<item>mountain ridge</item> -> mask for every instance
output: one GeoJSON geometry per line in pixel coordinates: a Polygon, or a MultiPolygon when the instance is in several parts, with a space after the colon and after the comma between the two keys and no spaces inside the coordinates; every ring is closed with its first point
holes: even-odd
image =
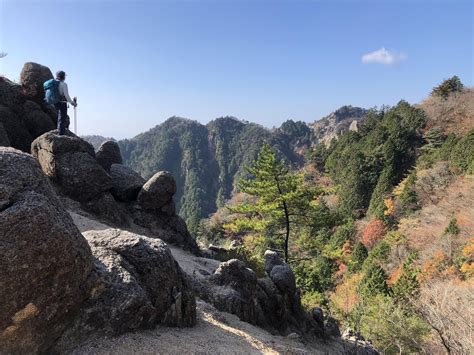
{"type": "MultiPolygon", "coordinates": [[[[325,132],[315,132],[311,125],[301,121],[288,120],[279,127],[272,129],[231,116],[224,116],[211,120],[205,125],[195,120],[177,116],[172,116],[165,121],[132,138],[118,141],[124,160],[124,164],[139,172],[143,177],[148,178],[156,170],[169,170],[176,178],[178,189],[176,196],[176,203],[180,214],[194,230],[197,226],[201,218],[206,218],[229,200],[235,190],[237,181],[246,174],[245,168],[255,159],[263,142],[267,141],[292,168],[300,168],[304,163],[306,154],[319,141],[325,138],[325,132]]],[[[367,113],[366,109],[343,106],[342,108],[323,118],[325,127],[329,127],[331,139],[335,138],[347,128],[339,128],[339,124],[347,126],[348,116],[354,117],[354,111],[359,121],[363,119],[361,113],[367,113]],[[329,121],[330,115],[337,115],[338,120],[329,121]]],[[[101,140],[96,136],[83,136],[87,140],[91,140],[95,147],[108,138],[101,140]]]]}

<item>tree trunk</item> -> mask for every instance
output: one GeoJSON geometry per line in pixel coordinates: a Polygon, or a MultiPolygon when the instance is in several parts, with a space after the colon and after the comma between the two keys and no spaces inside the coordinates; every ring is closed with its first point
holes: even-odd
{"type": "MultiPolygon", "coordinates": [[[[282,201],[285,217],[285,229],[286,227],[285,244],[284,248],[285,254],[285,263],[288,263],[288,249],[290,230],[290,218],[289,214],[288,207],[285,200],[283,198],[283,203],[282,201]]],[[[279,176],[274,176],[275,179],[279,195],[283,195],[283,193],[281,189],[280,184],[278,177],[279,176]]]]}
{"type": "Polygon", "coordinates": [[[290,223],[288,209],[286,203],[286,201],[283,201],[283,205],[285,214],[285,224],[286,228],[285,245],[285,262],[288,263],[288,249],[290,230],[290,223]]]}

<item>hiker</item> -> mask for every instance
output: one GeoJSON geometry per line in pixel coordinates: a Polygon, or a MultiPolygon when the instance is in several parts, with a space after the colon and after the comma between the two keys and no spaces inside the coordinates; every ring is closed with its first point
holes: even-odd
{"type": "Polygon", "coordinates": [[[47,81],[43,84],[46,92],[45,99],[46,102],[54,105],[58,112],[57,128],[59,135],[64,135],[67,128],[69,128],[69,119],[67,113],[67,103],[69,103],[76,108],[77,104],[76,98],[71,99],[68,92],[68,87],[65,82],[66,74],[64,71],[58,71],[56,74],[56,79],[51,79],[47,81]]]}

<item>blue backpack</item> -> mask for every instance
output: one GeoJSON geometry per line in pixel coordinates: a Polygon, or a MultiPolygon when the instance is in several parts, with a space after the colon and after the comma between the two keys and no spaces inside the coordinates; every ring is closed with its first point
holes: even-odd
{"type": "Polygon", "coordinates": [[[43,84],[43,87],[45,91],[45,99],[44,99],[48,104],[52,104],[53,105],[57,103],[61,100],[59,89],[59,85],[60,81],[54,79],[50,79],[43,84]]]}

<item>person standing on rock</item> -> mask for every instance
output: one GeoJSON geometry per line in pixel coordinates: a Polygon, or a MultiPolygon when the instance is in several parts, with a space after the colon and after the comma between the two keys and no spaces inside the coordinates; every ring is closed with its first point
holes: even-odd
{"type": "Polygon", "coordinates": [[[66,73],[63,71],[58,71],[56,74],[56,80],[59,81],[59,87],[60,101],[55,104],[55,106],[58,112],[58,118],[57,127],[59,135],[65,135],[65,130],[69,128],[69,119],[67,113],[67,107],[68,109],[67,103],[69,103],[76,108],[77,104],[76,98],[72,99],[69,95],[68,88],[67,84],[65,83],[66,73]]]}

